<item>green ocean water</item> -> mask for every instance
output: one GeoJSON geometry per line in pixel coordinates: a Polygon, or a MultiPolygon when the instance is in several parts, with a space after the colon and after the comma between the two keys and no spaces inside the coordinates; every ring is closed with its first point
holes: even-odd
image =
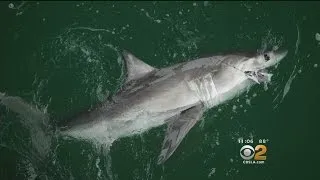
{"type": "Polygon", "coordinates": [[[319,179],[319,154],[319,115],[320,36],[320,2],[203,2],[0,2],[1,23],[0,92],[13,96],[18,96],[50,116],[50,120],[44,123],[46,127],[45,136],[39,132],[44,130],[38,127],[38,123],[15,114],[4,106],[0,106],[0,179],[114,179],[118,180],[137,179],[284,179],[319,179]],[[272,70],[273,75],[271,84],[256,85],[248,92],[225,104],[207,111],[203,120],[189,132],[171,158],[162,165],[157,165],[157,158],[160,152],[166,126],[161,126],[142,134],[117,140],[108,152],[95,143],[61,137],[55,130],[59,123],[64,122],[65,118],[99,103],[117,91],[125,77],[125,69],[120,54],[123,49],[128,50],[152,66],[160,68],[212,54],[230,52],[262,52],[276,48],[287,49],[289,53],[276,69],[272,70]],[[267,158],[264,164],[244,164],[239,152],[243,144],[238,143],[238,138],[253,139],[252,146],[258,145],[258,139],[266,139],[267,158]]]}

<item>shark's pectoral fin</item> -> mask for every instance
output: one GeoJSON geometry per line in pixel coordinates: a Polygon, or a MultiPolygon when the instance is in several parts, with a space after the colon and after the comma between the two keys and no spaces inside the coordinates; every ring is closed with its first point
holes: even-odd
{"type": "Polygon", "coordinates": [[[182,140],[192,127],[199,121],[203,114],[204,110],[202,103],[201,105],[195,106],[181,113],[181,115],[177,118],[176,119],[169,122],[164,141],[163,142],[162,149],[160,154],[158,158],[158,164],[160,164],[166,161],[173,153],[177,148],[181,142],[182,140]]]}
{"type": "Polygon", "coordinates": [[[123,51],[123,53],[122,53],[126,63],[127,73],[127,78],[126,82],[139,79],[143,77],[156,70],[157,69],[145,63],[141,60],[136,57],[132,54],[127,51],[123,51]]]}

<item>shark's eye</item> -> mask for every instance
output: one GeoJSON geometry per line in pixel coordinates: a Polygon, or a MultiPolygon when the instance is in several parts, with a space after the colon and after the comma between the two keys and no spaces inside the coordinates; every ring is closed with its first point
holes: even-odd
{"type": "Polygon", "coordinates": [[[245,71],[243,72],[247,75],[252,75],[254,73],[251,71],[245,71]]]}
{"type": "Polygon", "coordinates": [[[264,54],[264,58],[267,62],[268,61],[270,60],[270,56],[268,54],[264,54]]]}

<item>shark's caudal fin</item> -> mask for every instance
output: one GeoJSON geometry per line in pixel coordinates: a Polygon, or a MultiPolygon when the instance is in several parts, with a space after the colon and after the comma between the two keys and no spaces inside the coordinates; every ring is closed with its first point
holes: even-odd
{"type": "Polygon", "coordinates": [[[19,97],[12,96],[8,96],[3,93],[0,93],[0,105],[4,105],[5,106],[14,112],[24,117],[36,118],[37,119],[43,119],[47,118],[46,115],[35,107],[25,102],[19,97]]]}
{"type": "Polygon", "coordinates": [[[126,63],[127,73],[127,78],[126,82],[129,82],[133,80],[137,80],[143,77],[156,70],[157,69],[145,63],[141,60],[136,57],[132,54],[127,51],[123,51],[123,53],[122,53],[126,63]]]}
{"type": "Polygon", "coordinates": [[[169,122],[164,141],[163,142],[162,149],[158,159],[158,164],[164,163],[174,152],[177,148],[185,136],[189,131],[201,118],[203,114],[204,110],[203,106],[202,104],[193,107],[181,113],[181,115],[177,118],[169,122]]]}
{"type": "Polygon", "coordinates": [[[19,97],[8,96],[3,93],[0,92],[0,105],[2,105],[14,112],[18,114],[21,118],[21,123],[29,130],[32,143],[33,146],[37,153],[40,158],[44,158],[50,150],[51,140],[48,129],[46,128],[44,124],[47,123],[49,119],[47,114],[41,111],[35,107],[29,104],[24,101],[19,97]]]}

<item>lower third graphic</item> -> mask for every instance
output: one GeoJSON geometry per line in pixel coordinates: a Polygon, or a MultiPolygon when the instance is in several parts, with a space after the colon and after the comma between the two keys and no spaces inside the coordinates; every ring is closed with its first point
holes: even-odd
{"type": "MultiPolygon", "coordinates": [[[[243,160],[243,164],[264,164],[266,160],[267,156],[266,154],[267,152],[267,148],[266,144],[257,144],[253,149],[253,146],[249,145],[243,145],[240,150],[240,155],[243,160]]],[[[259,140],[259,143],[262,142],[267,142],[264,140],[259,140]]],[[[253,142],[252,140],[251,142],[253,142]]]]}

